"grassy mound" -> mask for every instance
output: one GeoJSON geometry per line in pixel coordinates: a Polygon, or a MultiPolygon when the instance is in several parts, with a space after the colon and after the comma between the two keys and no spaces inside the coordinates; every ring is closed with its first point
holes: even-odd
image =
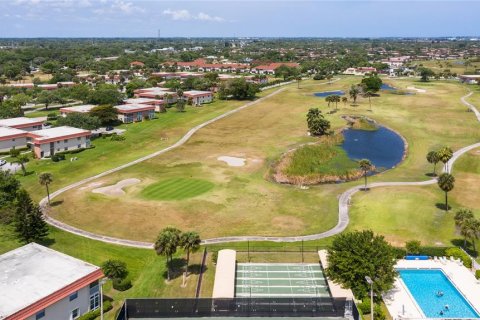
{"type": "Polygon", "coordinates": [[[141,193],[142,197],[151,200],[180,200],[194,197],[207,192],[213,188],[214,184],[206,180],[179,178],[171,178],[150,185],[143,189],[141,193]]]}
{"type": "Polygon", "coordinates": [[[361,173],[358,169],[358,163],[350,159],[345,151],[339,145],[342,139],[341,135],[322,138],[322,141],[316,144],[305,145],[285,155],[278,165],[274,177],[277,182],[297,184],[309,184],[333,182],[345,180],[351,180],[359,177],[361,173]]]}

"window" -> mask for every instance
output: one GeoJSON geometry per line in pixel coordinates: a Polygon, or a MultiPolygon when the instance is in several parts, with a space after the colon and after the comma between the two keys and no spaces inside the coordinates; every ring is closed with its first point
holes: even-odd
{"type": "Polygon", "coordinates": [[[80,141],[81,139],[81,137],[77,137],[77,141],[80,141]]]}
{"type": "Polygon", "coordinates": [[[78,291],[74,293],[69,296],[69,301],[71,301],[75,300],[78,296],[78,291]]]}
{"type": "Polygon", "coordinates": [[[43,310],[37,313],[36,314],[35,319],[37,320],[41,319],[45,317],[45,310],[43,310]]]}
{"type": "Polygon", "coordinates": [[[13,143],[15,140],[16,139],[12,139],[13,143]]]}
{"type": "Polygon", "coordinates": [[[90,310],[95,310],[99,308],[99,294],[97,291],[96,293],[90,296],[90,310]]]}
{"type": "Polygon", "coordinates": [[[64,151],[67,151],[68,149],[68,147],[64,147],[64,151]]]}
{"type": "Polygon", "coordinates": [[[66,139],[65,138],[64,143],[68,143],[68,139],[66,139]]]}
{"type": "Polygon", "coordinates": [[[77,319],[79,316],[79,308],[75,308],[77,309],[72,310],[70,318],[72,320],[77,319]]]}
{"type": "Polygon", "coordinates": [[[61,143],[59,142],[61,141],[57,141],[57,144],[61,143]]]}

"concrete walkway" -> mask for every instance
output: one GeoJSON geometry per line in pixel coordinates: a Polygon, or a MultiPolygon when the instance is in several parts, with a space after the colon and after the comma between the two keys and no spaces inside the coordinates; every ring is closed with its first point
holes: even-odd
{"type": "MultiPolygon", "coordinates": [[[[233,242],[256,241],[291,242],[316,240],[326,238],[340,233],[345,230],[349,222],[349,206],[351,198],[353,195],[363,189],[363,185],[359,185],[351,188],[340,195],[338,213],[339,217],[337,225],[331,229],[321,233],[303,236],[281,237],[255,236],[237,236],[213,238],[203,240],[201,244],[213,244],[233,242]]],[[[131,162],[85,179],[60,189],[51,194],[51,199],[65,192],[88,182],[118,171],[162,154],[183,145],[196,132],[202,128],[210,124],[258,103],[279,93],[286,88],[282,88],[264,97],[218,116],[191,129],[181,139],[171,146],[131,162]]],[[[46,205],[47,203],[47,198],[43,198],[40,203],[48,223],[62,230],[78,235],[92,239],[109,243],[133,247],[149,249],[153,247],[153,243],[122,239],[100,235],[79,229],[59,221],[47,215],[46,205]]],[[[372,188],[396,186],[422,186],[434,184],[438,181],[435,178],[430,180],[414,182],[380,182],[369,184],[367,188],[372,188]]],[[[452,168],[455,161],[463,154],[473,149],[480,147],[480,142],[456,151],[451,159],[447,164],[447,173],[452,168]]],[[[471,104],[464,100],[474,93],[471,92],[461,98],[461,102],[472,110],[480,122],[480,112],[471,104]]]]}

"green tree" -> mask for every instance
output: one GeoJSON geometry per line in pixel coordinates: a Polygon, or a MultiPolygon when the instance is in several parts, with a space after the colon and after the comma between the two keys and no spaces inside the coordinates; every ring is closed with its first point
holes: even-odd
{"type": "Polygon", "coordinates": [[[427,154],[426,158],[429,163],[433,164],[433,175],[436,175],[436,166],[437,164],[440,160],[440,156],[438,152],[436,151],[431,151],[427,154]]]}
{"type": "Polygon", "coordinates": [[[283,64],[284,65],[281,65],[275,69],[275,75],[278,79],[278,77],[283,78],[283,80],[286,80],[287,78],[296,77],[298,74],[299,76],[299,69],[295,67],[291,67],[283,64]]]}
{"type": "Polygon", "coordinates": [[[44,90],[40,92],[41,93],[37,96],[36,101],[38,103],[45,104],[45,109],[48,109],[49,105],[55,102],[56,101],[56,97],[54,93],[52,91],[46,90],[44,90]]]}
{"type": "Polygon", "coordinates": [[[460,233],[464,238],[464,246],[466,249],[466,245],[468,233],[463,232],[469,228],[465,228],[466,221],[467,221],[474,218],[473,212],[471,210],[462,208],[463,209],[460,209],[456,212],[454,217],[455,225],[458,229],[460,233]]]}
{"type": "Polygon", "coordinates": [[[339,283],[344,287],[352,289],[356,297],[361,298],[368,296],[370,286],[366,283],[365,278],[367,276],[374,280],[373,289],[377,296],[391,289],[395,280],[397,274],[394,268],[396,261],[394,248],[385,240],[383,236],[376,235],[370,230],[358,231],[343,233],[335,237],[331,245],[328,249],[328,267],[326,270],[327,275],[332,280],[339,283]]]}
{"type": "Polygon", "coordinates": [[[421,246],[421,242],[417,240],[413,240],[406,242],[405,246],[407,254],[413,254],[415,255],[420,254],[421,246]]]}
{"type": "Polygon", "coordinates": [[[374,93],[370,91],[365,91],[367,92],[364,92],[363,96],[367,98],[368,98],[369,102],[369,111],[372,111],[371,98],[372,97],[374,96],[374,93]]]}
{"type": "Polygon", "coordinates": [[[51,173],[45,172],[46,173],[41,173],[39,176],[39,181],[40,185],[45,186],[47,194],[48,204],[50,204],[50,197],[49,186],[53,181],[53,176],[51,173]]]}
{"type": "Polygon", "coordinates": [[[27,174],[25,164],[29,162],[29,156],[26,154],[19,154],[21,153],[17,154],[14,161],[12,162],[17,163],[20,165],[24,176],[27,174]]]}
{"type": "Polygon", "coordinates": [[[331,95],[327,95],[329,96],[325,97],[325,101],[327,102],[328,106],[328,108],[330,108],[330,104],[333,102],[332,99],[333,96],[331,95]]]}
{"type": "Polygon", "coordinates": [[[138,89],[145,88],[149,85],[148,84],[145,80],[136,78],[128,82],[128,83],[125,88],[127,96],[128,97],[130,98],[134,96],[134,91],[138,89]]]}
{"type": "Polygon", "coordinates": [[[70,113],[65,117],[60,117],[57,121],[57,126],[69,126],[83,129],[87,130],[91,130],[98,129],[101,125],[101,121],[96,117],[90,116],[89,114],[81,113],[70,113]]]}
{"type": "Polygon", "coordinates": [[[13,218],[15,209],[14,203],[17,195],[17,193],[20,188],[20,184],[18,180],[8,171],[0,170],[0,223],[4,223],[7,224],[11,222],[13,218]]]}
{"type": "Polygon", "coordinates": [[[348,98],[346,97],[342,97],[342,101],[344,105],[344,107],[345,109],[348,102],[348,98]]]}
{"type": "Polygon", "coordinates": [[[332,103],[335,103],[335,109],[338,110],[338,104],[341,100],[341,97],[338,95],[331,95],[331,99],[332,103]]]}
{"type": "Polygon", "coordinates": [[[94,107],[90,110],[89,114],[90,116],[98,118],[101,124],[103,125],[107,125],[115,123],[118,121],[118,113],[116,108],[115,108],[111,105],[102,105],[94,107]]]}
{"type": "Polygon", "coordinates": [[[448,213],[449,208],[448,205],[448,192],[450,192],[454,187],[455,180],[454,176],[448,173],[442,173],[438,178],[438,185],[441,190],[445,193],[445,209],[448,213]]]}
{"type": "Polygon", "coordinates": [[[178,229],[171,227],[167,227],[162,230],[156,240],[154,246],[155,251],[158,255],[162,255],[166,257],[167,265],[167,280],[170,281],[171,277],[171,268],[172,256],[175,254],[180,243],[180,232],[178,229]]]}
{"type": "Polygon", "coordinates": [[[311,135],[316,136],[326,135],[330,129],[330,122],[324,118],[323,114],[321,112],[318,108],[310,108],[307,114],[307,124],[309,131],[311,135]]]}
{"type": "Polygon", "coordinates": [[[422,82],[428,82],[430,77],[434,76],[435,73],[430,69],[429,68],[421,67],[416,71],[419,73],[422,82]]]}
{"type": "Polygon", "coordinates": [[[227,99],[230,97],[237,100],[253,99],[259,91],[259,89],[257,85],[253,83],[248,82],[243,78],[238,78],[229,80],[221,84],[219,90],[218,95],[219,93],[219,99],[227,99]]]}
{"type": "Polygon", "coordinates": [[[440,160],[444,165],[444,171],[448,171],[448,164],[447,166],[448,161],[452,158],[453,154],[453,153],[452,149],[446,146],[445,146],[438,151],[438,155],[440,160]]]}
{"type": "Polygon", "coordinates": [[[480,221],[474,218],[470,218],[465,220],[461,227],[461,234],[466,238],[470,239],[472,242],[474,252],[476,252],[476,240],[478,239],[480,232],[480,221]]]}
{"type": "Polygon", "coordinates": [[[349,95],[352,100],[353,100],[353,103],[355,106],[357,98],[360,93],[360,88],[358,86],[354,85],[352,85],[349,91],[349,95]]]}
{"type": "Polygon", "coordinates": [[[201,241],[200,237],[198,233],[193,231],[187,231],[189,232],[182,233],[180,239],[180,245],[185,252],[186,254],[186,263],[185,276],[188,276],[188,269],[189,265],[190,253],[193,253],[197,251],[200,247],[201,241]]]}
{"type": "Polygon", "coordinates": [[[362,79],[361,84],[365,86],[366,90],[372,93],[378,92],[380,90],[383,83],[380,77],[376,74],[373,74],[369,76],[362,79]]]}
{"type": "Polygon", "coordinates": [[[120,260],[111,259],[104,262],[101,267],[103,272],[105,276],[112,280],[117,279],[124,279],[128,276],[128,271],[126,263],[120,260]]]}
{"type": "Polygon", "coordinates": [[[96,86],[95,90],[90,91],[88,99],[88,103],[102,105],[117,105],[121,103],[124,97],[122,93],[118,91],[117,87],[115,85],[105,84],[101,84],[96,86]]]}
{"type": "Polygon", "coordinates": [[[15,209],[14,223],[15,231],[19,240],[25,243],[36,242],[42,241],[47,236],[49,231],[40,209],[32,200],[26,190],[20,189],[17,194],[15,203],[16,211],[15,209]]]}
{"type": "Polygon", "coordinates": [[[374,167],[370,160],[366,159],[363,159],[359,161],[359,166],[362,171],[363,171],[364,179],[364,190],[367,191],[367,180],[368,172],[370,172],[374,167]]]}

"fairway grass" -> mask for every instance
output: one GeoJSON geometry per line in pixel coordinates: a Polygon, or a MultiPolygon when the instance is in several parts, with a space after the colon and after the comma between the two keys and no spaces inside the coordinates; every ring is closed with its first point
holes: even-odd
{"type": "MultiPolygon", "coordinates": [[[[101,179],[107,186],[123,179],[137,178],[142,181],[121,198],[98,197],[85,190],[73,189],[56,198],[59,204],[52,208],[52,216],[71,225],[96,233],[135,240],[153,241],[162,228],[172,225],[184,230],[196,230],[204,238],[244,235],[282,236],[305,235],[326,231],[336,225],[338,217],[338,197],[342,192],[363,182],[355,181],[346,183],[312,186],[306,190],[294,186],[277,184],[268,180],[271,165],[287,151],[318,140],[307,135],[306,114],[311,107],[319,107],[330,121],[333,129],[338,130],[346,126],[343,115],[363,115],[398,132],[407,140],[409,148],[405,160],[395,168],[369,178],[369,182],[384,181],[419,181],[431,179],[426,174],[431,171],[431,166],[425,159],[425,155],[432,149],[447,145],[456,150],[480,140],[479,124],[473,115],[460,102],[460,98],[468,92],[465,86],[453,81],[437,81],[428,83],[428,93],[405,96],[380,93],[380,97],[372,98],[372,112],[369,107],[368,99],[360,98],[357,106],[339,104],[339,111],[329,114],[327,103],[313,96],[314,92],[329,90],[330,85],[311,81],[303,81],[300,88],[290,85],[281,93],[201,129],[187,143],[176,149],[101,179]],[[141,195],[143,189],[169,179],[191,179],[208,181],[214,184],[214,188],[198,196],[175,201],[154,200],[141,195]],[[230,167],[216,158],[224,155],[246,158],[246,165],[242,167],[230,167]]],[[[435,211],[426,211],[431,219],[409,231],[408,226],[388,215],[396,200],[404,203],[397,209],[416,213],[419,202],[415,189],[397,192],[391,187],[391,198],[375,207],[375,200],[383,196],[382,190],[375,190],[377,196],[370,200],[362,194],[354,197],[354,205],[364,209],[364,219],[352,219],[352,228],[358,223],[359,228],[374,228],[376,223],[385,223],[384,233],[395,241],[417,236],[426,240],[435,211]],[[383,222],[379,217],[387,215],[383,222]]],[[[441,195],[433,188],[423,192],[425,206],[441,202],[441,195]]],[[[361,79],[357,77],[343,77],[333,87],[346,90],[361,79]]],[[[416,79],[387,81],[399,89],[420,85],[416,79]]],[[[468,199],[457,204],[468,207],[471,202],[479,203],[480,194],[471,192],[468,199]]],[[[445,243],[452,234],[448,231],[439,234],[438,241],[445,243]]]]}
{"type": "Polygon", "coordinates": [[[148,200],[180,200],[194,197],[207,192],[213,188],[214,184],[208,181],[197,179],[173,178],[154,183],[142,190],[141,195],[148,200]]]}

